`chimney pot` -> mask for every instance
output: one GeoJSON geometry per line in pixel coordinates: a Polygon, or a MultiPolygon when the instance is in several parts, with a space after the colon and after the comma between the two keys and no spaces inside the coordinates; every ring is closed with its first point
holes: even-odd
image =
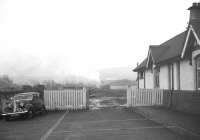
{"type": "Polygon", "coordinates": [[[199,22],[200,18],[200,2],[194,2],[190,8],[187,9],[190,10],[190,18],[189,22],[191,23],[193,21],[197,21],[198,20],[199,22]]]}

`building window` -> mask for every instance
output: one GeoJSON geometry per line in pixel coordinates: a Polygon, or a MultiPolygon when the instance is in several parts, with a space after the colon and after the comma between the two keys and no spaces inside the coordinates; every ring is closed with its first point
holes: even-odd
{"type": "Polygon", "coordinates": [[[154,71],[154,86],[155,88],[159,88],[159,82],[160,84],[159,77],[159,68],[155,68],[154,71]]]}
{"type": "Polygon", "coordinates": [[[174,64],[169,64],[168,67],[168,76],[169,76],[168,78],[169,80],[168,79],[169,85],[168,89],[173,90],[174,90],[174,64]]]}
{"type": "Polygon", "coordinates": [[[143,79],[144,77],[144,72],[139,72],[139,79],[143,79]]]}
{"type": "Polygon", "coordinates": [[[200,56],[198,56],[196,60],[196,81],[197,83],[196,82],[197,88],[198,89],[200,89],[200,56]]]}
{"type": "Polygon", "coordinates": [[[196,41],[195,39],[194,44],[195,47],[198,46],[197,39],[196,41]]]}
{"type": "Polygon", "coordinates": [[[200,49],[199,44],[198,46],[197,40],[195,40],[193,45],[194,49],[195,50],[196,50],[200,49]]]}
{"type": "Polygon", "coordinates": [[[150,71],[151,69],[151,73],[153,73],[154,69],[153,65],[152,64],[150,71]]]}
{"type": "Polygon", "coordinates": [[[177,78],[177,89],[180,90],[180,62],[177,62],[177,74],[176,72],[177,78]]]}

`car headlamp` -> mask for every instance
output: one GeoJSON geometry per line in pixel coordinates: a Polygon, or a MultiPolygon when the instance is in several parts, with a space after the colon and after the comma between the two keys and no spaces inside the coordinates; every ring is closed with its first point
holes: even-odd
{"type": "Polygon", "coordinates": [[[22,102],[21,101],[19,105],[22,107],[24,106],[24,103],[22,102]]]}

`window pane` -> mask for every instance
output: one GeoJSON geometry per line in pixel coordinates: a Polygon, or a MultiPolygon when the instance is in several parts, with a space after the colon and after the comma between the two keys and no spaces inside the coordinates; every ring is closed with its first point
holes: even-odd
{"type": "Polygon", "coordinates": [[[200,57],[198,57],[197,60],[197,68],[200,68],[200,57]]]}
{"type": "Polygon", "coordinates": [[[200,88],[200,70],[197,71],[197,76],[198,88],[200,88]]]}
{"type": "Polygon", "coordinates": [[[154,76],[155,82],[154,80],[155,84],[155,88],[159,88],[159,69],[154,69],[154,76]]]}

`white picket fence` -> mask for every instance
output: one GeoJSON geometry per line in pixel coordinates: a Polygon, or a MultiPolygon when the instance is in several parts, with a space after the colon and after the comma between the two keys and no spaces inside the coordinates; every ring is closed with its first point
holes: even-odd
{"type": "Polygon", "coordinates": [[[154,105],[158,106],[163,104],[163,90],[161,89],[136,89],[132,87],[128,87],[130,88],[127,88],[127,105],[128,107],[143,106],[154,106],[154,105]]]}
{"type": "Polygon", "coordinates": [[[68,88],[70,89],[58,90],[44,90],[44,102],[47,110],[71,110],[86,109],[87,107],[87,99],[86,88],[68,88]]]}

